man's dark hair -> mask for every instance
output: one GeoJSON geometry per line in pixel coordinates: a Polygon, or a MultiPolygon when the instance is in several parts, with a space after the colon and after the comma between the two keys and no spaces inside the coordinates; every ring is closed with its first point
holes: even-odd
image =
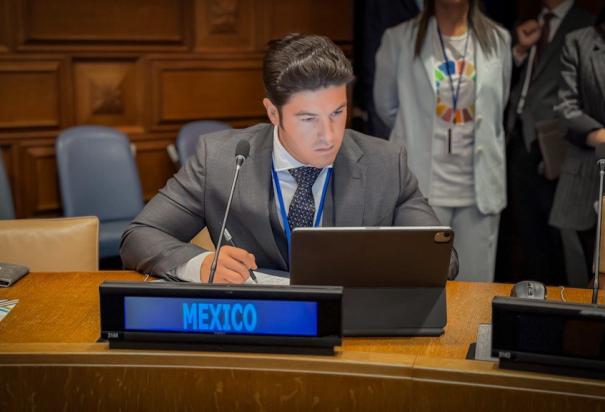
{"type": "MultiPolygon", "coordinates": [[[[488,56],[494,53],[496,48],[496,37],[502,37],[497,29],[498,25],[487,17],[480,9],[480,4],[479,0],[469,0],[468,24],[473,33],[476,37],[481,48],[488,56]]],[[[415,57],[420,56],[427,35],[430,17],[435,16],[436,0],[424,0],[424,7],[419,16],[415,19],[418,29],[415,45],[415,57]]]]}
{"type": "Polygon", "coordinates": [[[326,37],[322,36],[291,33],[280,39],[268,42],[268,50],[263,61],[263,79],[267,97],[280,109],[294,93],[303,91],[314,90],[331,86],[345,85],[351,82],[354,78],[351,64],[339,47],[326,37]]]}

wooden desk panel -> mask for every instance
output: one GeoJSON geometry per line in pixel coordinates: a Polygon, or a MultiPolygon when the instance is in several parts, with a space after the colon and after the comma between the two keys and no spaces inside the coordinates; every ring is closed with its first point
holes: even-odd
{"type": "MultiPolygon", "coordinates": [[[[20,302],[0,324],[0,410],[31,409],[42,406],[47,409],[90,410],[124,409],[147,410],[186,410],[203,408],[207,410],[411,410],[417,411],[471,410],[554,410],[605,411],[605,382],[539,374],[499,370],[496,363],[464,360],[469,344],[473,342],[479,323],[489,323],[491,316],[490,302],[494,295],[507,295],[511,285],[450,282],[447,287],[448,323],[444,336],[429,338],[345,338],[339,352],[332,357],[283,355],[156,351],[108,350],[107,344],[95,343],[99,335],[98,286],[103,280],[143,281],[144,276],[131,272],[98,272],[94,273],[32,273],[10,288],[0,290],[0,298],[19,298],[20,302]]],[[[566,300],[589,301],[590,290],[565,290],[566,300]]],[[[560,299],[559,289],[549,289],[549,298],[560,299]]]]}

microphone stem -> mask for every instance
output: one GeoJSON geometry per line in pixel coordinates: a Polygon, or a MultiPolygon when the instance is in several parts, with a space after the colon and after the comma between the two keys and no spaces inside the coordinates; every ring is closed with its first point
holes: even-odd
{"type": "Polygon", "coordinates": [[[592,301],[593,305],[598,303],[599,277],[601,256],[600,255],[601,231],[603,200],[603,186],[605,171],[605,160],[601,159],[598,163],[600,170],[599,192],[598,207],[598,215],[596,236],[595,245],[594,273],[595,275],[593,286],[592,301]]]}
{"type": "Polygon", "coordinates": [[[225,229],[232,200],[240,169],[242,165],[238,160],[236,165],[236,169],[225,213],[216,247],[216,251],[211,265],[210,273],[208,281],[209,285],[213,283],[217,265],[218,259],[220,252],[225,229]]]}

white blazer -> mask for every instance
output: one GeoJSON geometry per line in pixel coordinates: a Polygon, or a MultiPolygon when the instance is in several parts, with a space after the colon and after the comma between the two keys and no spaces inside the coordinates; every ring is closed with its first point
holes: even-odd
{"type": "MultiPolygon", "coordinates": [[[[431,147],[434,135],[436,92],[433,76],[433,43],[430,36],[436,29],[436,20],[431,18],[427,33],[427,38],[418,59],[414,55],[418,19],[411,20],[387,30],[383,36],[376,58],[376,67],[374,87],[374,100],[378,114],[391,129],[390,139],[404,143],[408,151],[408,164],[418,179],[421,191],[426,194],[430,193],[432,152],[431,147]]],[[[505,143],[503,123],[504,111],[508,99],[512,66],[510,34],[502,28],[497,28],[502,36],[496,36],[496,47],[490,56],[486,55],[479,45],[475,49],[475,58],[477,77],[474,158],[474,176],[477,209],[486,214],[499,213],[506,205],[506,176],[505,143]]]]}

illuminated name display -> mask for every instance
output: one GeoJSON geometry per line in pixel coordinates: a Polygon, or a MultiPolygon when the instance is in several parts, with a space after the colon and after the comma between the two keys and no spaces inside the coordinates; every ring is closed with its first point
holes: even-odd
{"type": "Polygon", "coordinates": [[[211,299],[125,296],[124,301],[124,330],[137,331],[160,331],[190,333],[269,335],[304,336],[318,336],[318,315],[317,302],[301,301],[234,299],[211,299]]]}
{"type": "Polygon", "coordinates": [[[216,332],[227,332],[232,331],[239,332],[243,331],[248,332],[254,332],[257,325],[257,313],[255,305],[248,303],[244,305],[237,303],[233,304],[221,303],[216,304],[202,303],[193,303],[191,304],[183,303],[182,307],[183,311],[183,330],[211,331],[216,332]]]}

